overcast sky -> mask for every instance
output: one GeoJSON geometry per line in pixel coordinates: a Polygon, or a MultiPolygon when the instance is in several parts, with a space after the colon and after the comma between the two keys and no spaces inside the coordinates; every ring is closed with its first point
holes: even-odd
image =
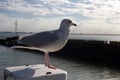
{"type": "Polygon", "coordinates": [[[76,27],[72,27],[71,29],[71,33],[81,33],[100,34],[120,34],[120,0],[0,0],[0,31],[14,31],[14,24],[15,20],[18,20],[18,31],[31,32],[39,32],[47,30],[51,30],[59,28],[59,25],[62,19],[67,18],[71,19],[79,25],[76,27]]]}

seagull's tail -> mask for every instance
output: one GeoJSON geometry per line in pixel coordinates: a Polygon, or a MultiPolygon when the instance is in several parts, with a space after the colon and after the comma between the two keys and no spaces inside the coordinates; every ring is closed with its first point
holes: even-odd
{"type": "Polygon", "coordinates": [[[15,46],[10,47],[10,49],[27,49],[36,50],[40,50],[38,48],[26,46],[15,45],[15,46]]]}
{"type": "Polygon", "coordinates": [[[21,48],[25,49],[29,47],[22,46],[16,45],[11,47],[10,48],[10,49],[14,49],[21,48]]]}

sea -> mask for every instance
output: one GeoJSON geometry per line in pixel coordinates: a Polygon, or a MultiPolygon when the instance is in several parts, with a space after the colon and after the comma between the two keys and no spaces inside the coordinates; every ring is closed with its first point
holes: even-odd
{"type": "MultiPolygon", "coordinates": [[[[66,71],[67,71],[67,80],[120,80],[120,68],[118,67],[114,67],[105,65],[102,65],[98,63],[94,63],[85,61],[78,59],[73,59],[68,57],[64,57],[54,56],[51,55],[50,57],[51,61],[51,64],[57,67],[66,71]]],[[[38,64],[44,64],[44,54],[38,51],[37,52],[24,50],[12,49],[11,48],[0,45],[0,80],[3,80],[3,72],[6,67],[19,66],[29,64],[29,65],[38,64]]],[[[14,33],[8,32],[3,32],[1,33],[0,34],[0,39],[3,39],[7,37],[11,37],[14,36],[14,33]]],[[[109,36],[105,36],[104,40],[117,40],[118,42],[119,38],[119,36],[114,36],[110,38],[109,36]],[[114,38],[116,37],[116,39],[114,38]]],[[[93,39],[91,35],[83,35],[85,36],[81,39],[93,39]]],[[[73,35],[69,38],[75,39],[73,38],[80,39],[81,36],[77,35],[73,36],[73,35]]],[[[19,35],[25,35],[26,33],[20,33],[19,35]]],[[[102,39],[103,35],[98,38],[95,39],[102,39]]],[[[33,33],[28,33],[26,34],[31,34],[33,33]]],[[[94,34],[94,39],[95,37],[95,35],[94,34]]],[[[53,52],[52,54],[54,54],[53,52]]]]}

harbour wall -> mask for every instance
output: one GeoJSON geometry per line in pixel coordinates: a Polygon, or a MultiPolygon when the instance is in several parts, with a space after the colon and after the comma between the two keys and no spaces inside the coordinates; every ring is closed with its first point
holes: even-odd
{"type": "Polygon", "coordinates": [[[59,51],[55,52],[57,53],[53,55],[63,56],[67,57],[74,58],[81,60],[93,61],[94,62],[104,63],[107,64],[105,63],[112,65],[116,65],[120,66],[120,42],[118,41],[104,41],[88,40],[76,40],[70,39],[72,40],[69,40],[65,47],[59,51]]]}

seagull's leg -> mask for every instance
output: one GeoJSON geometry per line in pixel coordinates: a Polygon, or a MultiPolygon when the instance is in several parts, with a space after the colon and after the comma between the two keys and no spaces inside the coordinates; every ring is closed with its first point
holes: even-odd
{"type": "Polygon", "coordinates": [[[57,68],[53,66],[50,64],[50,62],[49,53],[48,55],[47,53],[48,64],[48,68],[55,69],[57,68]]]}
{"type": "Polygon", "coordinates": [[[48,66],[48,53],[45,53],[45,66],[48,66]]]}
{"type": "Polygon", "coordinates": [[[45,66],[48,66],[48,68],[55,69],[57,68],[55,67],[50,64],[49,53],[45,53],[45,66]]]}

